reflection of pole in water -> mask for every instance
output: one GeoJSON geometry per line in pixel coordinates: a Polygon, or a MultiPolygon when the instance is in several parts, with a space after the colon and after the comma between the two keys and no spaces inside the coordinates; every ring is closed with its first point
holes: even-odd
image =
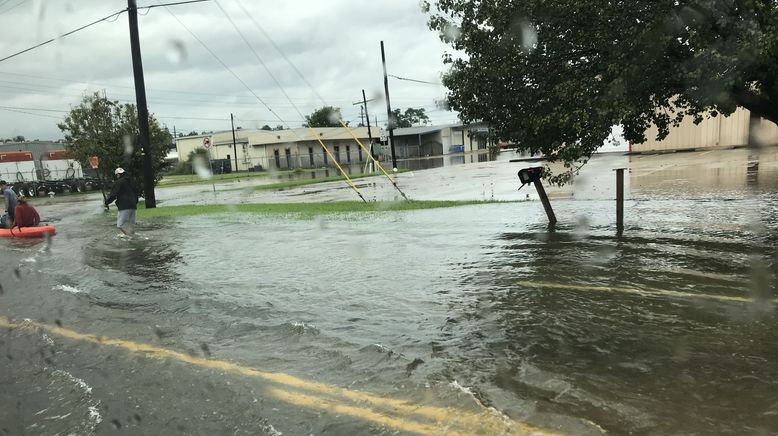
{"type": "Polygon", "coordinates": [[[759,158],[759,154],[749,154],[748,158],[746,176],[746,185],[749,187],[756,187],[758,184],[759,158]]]}

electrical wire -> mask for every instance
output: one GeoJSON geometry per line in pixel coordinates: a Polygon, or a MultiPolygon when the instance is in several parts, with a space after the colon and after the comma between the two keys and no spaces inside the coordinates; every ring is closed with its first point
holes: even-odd
{"type": "MultiPolygon", "coordinates": [[[[236,1],[243,11],[282,57],[292,68],[303,81],[320,99],[326,107],[326,102],[295,65],[284,53],[281,49],[253,16],[242,4],[239,0],[236,1]]],[[[377,165],[392,184],[402,195],[407,200],[409,199],[399,187],[396,182],[385,170],[378,160],[376,160],[371,151],[364,146],[354,133],[342,119],[342,116],[339,122],[342,126],[353,138],[362,149],[366,152],[368,157],[377,165]]],[[[277,85],[286,96],[286,93],[267,67],[252,48],[260,62],[277,85]]],[[[215,0],[226,16],[226,11],[220,6],[218,0],[215,0]]],[[[239,33],[241,33],[230,18],[230,21],[239,33]]],[[[244,37],[243,40],[250,46],[244,37]]]]}
{"type": "Polygon", "coordinates": [[[165,5],[165,8],[170,15],[196,40],[205,48],[212,57],[218,61],[220,65],[224,68],[250,92],[269,112],[277,117],[283,123],[283,119],[260,97],[220,58],[198,37],[167,7],[165,5]]]}
{"type": "MultiPolygon", "coordinates": [[[[305,117],[291,99],[286,91],[264,61],[237,26],[226,11],[221,5],[218,0],[214,0],[216,4],[221,11],[259,62],[271,78],[277,87],[287,99],[299,116],[305,117]]],[[[364,202],[368,202],[367,201],[351,179],[321,139],[320,135],[317,135],[315,131],[312,127],[308,126],[309,132],[314,139],[320,144],[323,149],[330,157],[337,168],[345,179],[347,183],[364,202]]]]}
{"type": "Polygon", "coordinates": [[[395,78],[399,80],[401,80],[419,83],[434,85],[442,85],[442,83],[438,82],[434,82],[424,81],[416,79],[406,78],[394,75],[388,74],[387,75],[387,76],[395,78]]]}
{"type": "Polygon", "coordinates": [[[3,110],[13,112],[26,114],[40,117],[53,118],[53,119],[62,120],[62,118],[51,115],[42,114],[38,114],[30,112],[2,107],[0,107],[0,110],[3,110]]]}
{"type": "MultiPolygon", "coordinates": [[[[164,7],[187,31],[194,38],[228,71],[272,114],[284,125],[290,129],[289,124],[285,121],[260,97],[231,69],[199,38],[168,8],[164,7]]],[[[355,190],[361,199],[366,203],[366,200],[351,181],[335,159],[324,146],[320,139],[316,138],[328,153],[337,167],[346,177],[350,183],[351,187],[355,190]]],[[[218,3],[216,2],[220,9],[224,11],[218,3]]]]}
{"type": "Polygon", "coordinates": [[[27,2],[29,0],[23,0],[13,6],[0,12],[0,14],[4,14],[27,2]]]}
{"type": "Polygon", "coordinates": [[[63,38],[70,35],[87,28],[104,21],[108,21],[109,19],[114,17],[118,17],[121,13],[126,12],[126,9],[122,9],[122,10],[92,22],[73,30],[43,42],[36,45],[0,59],[0,62],[7,60],[50,43],[58,39],[63,38]]]}

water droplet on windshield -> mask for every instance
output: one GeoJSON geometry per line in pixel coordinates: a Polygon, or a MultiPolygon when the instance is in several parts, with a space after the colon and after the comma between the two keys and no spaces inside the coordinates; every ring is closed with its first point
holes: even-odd
{"type": "Polygon", "coordinates": [[[169,62],[175,65],[180,64],[185,61],[187,57],[187,53],[185,45],[181,40],[177,39],[173,39],[168,42],[167,58],[169,62]]]}
{"type": "Polygon", "coordinates": [[[340,113],[337,111],[331,111],[328,115],[328,122],[331,124],[340,124],[340,113]]]}
{"type": "Polygon", "coordinates": [[[513,22],[508,35],[509,39],[518,44],[524,53],[530,53],[535,49],[538,39],[536,27],[524,18],[519,18],[513,22]]]}
{"type": "Polygon", "coordinates": [[[203,179],[209,179],[212,175],[211,171],[209,167],[209,164],[203,156],[198,155],[193,158],[192,162],[192,166],[197,176],[203,179]]]}
{"type": "Polygon", "coordinates": [[[457,26],[451,23],[447,23],[443,29],[442,34],[443,37],[446,42],[453,42],[457,40],[461,37],[461,29],[457,26]]]}
{"type": "Polygon", "coordinates": [[[134,150],[134,147],[132,135],[126,134],[123,137],[124,153],[126,157],[131,156],[134,150]]]}

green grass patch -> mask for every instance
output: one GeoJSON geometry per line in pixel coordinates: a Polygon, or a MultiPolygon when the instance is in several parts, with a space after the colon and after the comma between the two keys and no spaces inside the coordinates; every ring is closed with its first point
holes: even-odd
{"type": "MultiPolygon", "coordinates": [[[[337,181],[346,181],[342,176],[330,176],[316,179],[301,179],[291,180],[269,184],[256,185],[250,188],[248,188],[256,191],[263,190],[276,190],[285,189],[309,185],[337,181]]],[[[351,176],[349,177],[353,180],[362,178],[371,177],[379,175],[378,173],[367,173],[351,176]]]]}
{"type": "Polygon", "coordinates": [[[478,204],[502,203],[497,201],[407,201],[385,202],[368,202],[344,201],[342,202],[291,203],[267,203],[227,205],[223,204],[205,205],[185,205],[161,207],[150,209],[139,208],[137,212],[139,218],[174,217],[231,213],[247,213],[273,215],[296,215],[302,218],[328,214],[355,213],[377,213],[426,209],[455,207],[478,204]]]}

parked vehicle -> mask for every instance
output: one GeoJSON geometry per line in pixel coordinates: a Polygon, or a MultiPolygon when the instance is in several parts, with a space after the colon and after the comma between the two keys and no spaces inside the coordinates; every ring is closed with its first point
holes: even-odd
{"type": "Polygon", "coordinates": [[[51,150],[43,153],[36,160],[31,152],[27,151],[7,152],[0,152],[0,178],[9,182],[17,193],[32,197],[54,193],[84,192],[101,188],[98,178],[84,176],[80,163],[68,156],[66,150],[51,150]]]}

